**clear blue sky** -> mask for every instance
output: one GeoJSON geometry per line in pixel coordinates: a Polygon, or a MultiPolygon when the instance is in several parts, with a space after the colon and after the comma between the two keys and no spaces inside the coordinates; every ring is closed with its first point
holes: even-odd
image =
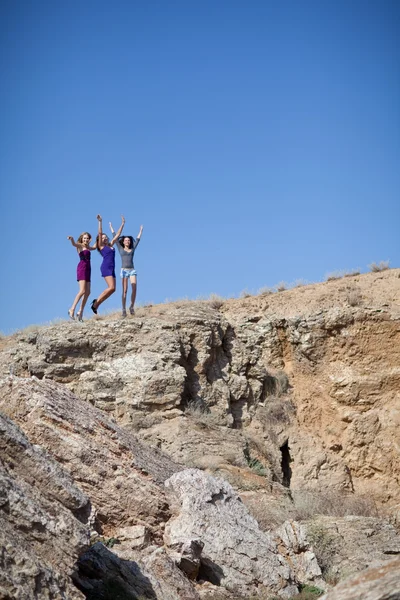
{"type": "MultiPolygon", "coordinates": [[[[0,4],[0,198],[4,242],[0,305],[0,329],[4,332],[65,316],[77,290],[76,275],[77,254],[65,237],[87,230],[95,235],[98,211],[117,228],[121,213],[127,218],[126,233],[136,235],[141,223],[145,227],[136,258],[139,303],[217,293],[225,296],[301,278],[311,281],[323,280],[326,273],[337,269],[366,268],[371,261],[390,260],[392,266],[400,266],[400,1],[380,0],[273,1],[195,0],[69,0],[3,0],[0,4]]],[[[103,290],[98,253],[91,254],[93,299],[103,290]]],[[[116,294],[104,304],[99,312],[120,307],[120,277],[116,294]]]]}

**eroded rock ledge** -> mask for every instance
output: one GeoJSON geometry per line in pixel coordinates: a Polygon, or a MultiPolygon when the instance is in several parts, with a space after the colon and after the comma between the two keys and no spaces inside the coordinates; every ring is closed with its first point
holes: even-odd
{"type": "Polygon", "coordinates": [[[399,549],[398,535],[393,526],[377,518],[377,510],[398,522],[399,492],[400,287],[399,273],[395,270],[272,295],[225,302],[220,307],[211,302],[181,303],[138,310],[136,317],[124,321],[111,317],[82,323],[66,323],[22,332],[2,341],[0,356],[0,408],[2,412],[1,534],[3,543],[1,593],[9,598],[111,598],[117,592],[132,598],[209,598],[219,589],[229,599],[267,593],[289,597],[300,583],[316,582],[323,587],[327,572],[321,547],[337,553],[329,566],[337,579],[368,566],[385,564],[399,549]],[[303,493],[342,499],[344,512],[307,521],[313,513],[292,504],[303,493]],[[352,499],[369,503],[370,517],[346,517],[352,499]],[[356,287],[358,302],[349,301],[349,291],[356,287]]]}

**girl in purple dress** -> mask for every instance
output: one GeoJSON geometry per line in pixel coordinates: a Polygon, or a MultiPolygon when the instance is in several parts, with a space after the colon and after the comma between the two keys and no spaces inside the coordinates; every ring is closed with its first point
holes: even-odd
{"type": "Polygon", "coordinates": [[[125,223],[125,219],[122,215],[122,222],[120,227],[111,241],[110,242],[108,237],[102,230],[102,217],[97,214],[98,224],[98,234],[96,240],[96,246],[103,258],[101,266],[101,273],[105,280],[108,287],[100,294],[99,298],[93,300],[91,304],[91,308],[94,313],[97,314],[98,307],[110,296],[114,293],[116,288],[115,265],[115,250],[113,246],[122,232],[125,223]]]}
{"type": "Polygon", "coordinates": [[[97,246],[90,247],[91,236],[89,232],[85,232],[81,234],[76,243],[72,236],[67,236],[71,243],[77,250],[80,260],[77,267],[77,279],[79,286],[79,291],[75,298],[71,307],[68,311],[69,317],[74,320],[75,316],[75,311],[80,299],[82,299],[80,309],[76,315],[79,321],[82,321],[84,308],[87,300],[90,294],[91,268],[91,253],[97,246]]]}

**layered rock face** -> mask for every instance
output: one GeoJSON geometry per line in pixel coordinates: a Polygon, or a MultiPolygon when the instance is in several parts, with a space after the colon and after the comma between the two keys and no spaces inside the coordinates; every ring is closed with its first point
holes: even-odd
{"type": "MultiPolygon", "coordinates": [[[[199,595],[192,580],[202,580],[242,595],[253,589],[255,593],[274,592],[285,598],[296,591],[299,580],[289,561],[280,553],[272,537],[262,532],[228,482],[215,479],[199,470],[186,470],[156,449],[147,447],[90,404],[79,399],[61,384],[12,376],[0,383],[0,408],[7,416],[2,417],[1,538],[3,545],[0,585],[1,598],[103,598],[110,600],[117,597],[197,600],[199,595]]],[[[315,560],[313,553],[305,562],[315,560]]]]}
{"type": "Polygon", "coordinates": [[[400,600],[400,559],[397,558],[379,567],[372,567],[338,585],[335,589],[322,597],[321,600],[400,600]]]}
{"type": "Polygon", "coordinates": [[[228,599],[268,593],[290,598],[300,583],[316,582],[323,588],[324,558],[317,549],[320,530],[341,555],[329,565],[342,575],[350,562],[354,573],[374,562],[381,565],[400,550],[395,529],[376,521],[319,520],[309,525],[286,523],[275,531],[266,531],[284,520],[278,513],[296,517],[291,498],[303,492],[357,498],[362,495],[397,522],[399,505],[400,271],[392,270],[267,295],[227,301],[185,302],[138,309],[136,316],[123,321],[116,316],[27,330],[0,341],[0,408],[3,418],[1,515],[4,523],[1,592],[5,597],[38,598],[112,598],[124,593],[126,598],[207,598],[220,588],[228,599]]]}
{"type": "Polygon", "coordinates": [[[7,344],[0,356],[1,373],[50,379],[64,384],[80,398],[111,414],[118,423],[165,451],[176,460],[190,466],[213,468],[243,489],[253,485],[240,470],[256,459],[264,468],[263,477],[296,490],[305,488],[320,490],[331,488],[367,495],[381,504],[394,505],[398,503],[399,452],[398,437],[400,410],[396,400],[400,389],[400,283],[398,270],[391,270],[265,296],[228,301],[216,310],[210,302],[186,303],[142,309],[138,317],[130,320],[111,319],[91,321],[81,325],[67,323],[17,335],[7,344]],[[351,300],[357,292],[357,305],[351,300]],[[194,424],[190,416],[200,417],[194,424]]]}

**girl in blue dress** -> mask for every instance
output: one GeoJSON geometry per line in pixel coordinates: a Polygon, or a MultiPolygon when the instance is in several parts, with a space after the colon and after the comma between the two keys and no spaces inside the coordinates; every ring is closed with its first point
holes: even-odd
{"type": "Polygon", "coordinates": [[[122,232],[125,222],[124,216],[122,216],[122,222],[120,227],[110,242],[108,237],[102,230],[102,217],[97,214],[98,226],[98,233],[96,240],[97,248],[103,258],[103,260],[100,268],[102,277],[104,278],[107,285],[107,288],[102,292],[98,298],[93,300],[91,304],[92,311],[96,314],[100,305],[115,292],[116,287],[115,266],[115,250],[113,246],[122,232]]]}

